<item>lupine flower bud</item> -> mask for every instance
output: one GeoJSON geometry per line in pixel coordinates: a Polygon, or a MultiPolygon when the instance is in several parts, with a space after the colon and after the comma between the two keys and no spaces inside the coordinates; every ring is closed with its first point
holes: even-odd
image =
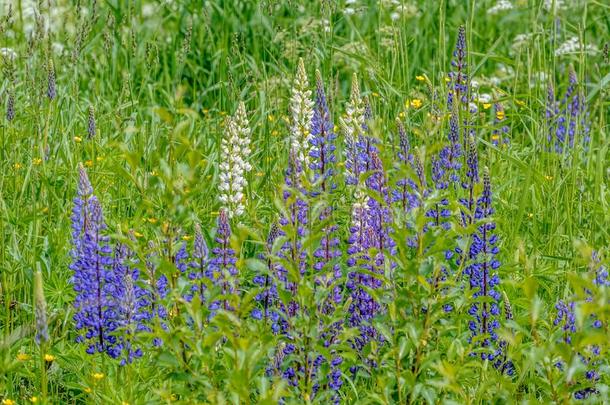
{"type": "MultiPolygon", "coordinates": [[[[40,344],[48,341],[49,339],[47,319],[46,304],[43,288],[43,283],[42,274],[39,268],[34,272],[34,301],[36,325],[36,331],[35,340],[37,344],[40,344]]],[[[37,267],[39,267],[39,263],[37,263],[37,267]]]]}
{"type": "Polygon", "coordinates": [[[15,105],[14,92],[11,90],[9,90],[8,94],[6,110],[6,118],[9,122],[13,120],[15,116],[15,105]]]}
{"type": "Polygon", "coordinates": [[[313,111],[314,102],[311,100],[312,92],[309,88],[309,84],[304,64],[303,59],[299,59],[298,65],[291,96],[290,103],[290,109],[292,117],[291,132],[291,148],[294,152],[304,168],[309,167],[309,163],[311,146],[311,124],[314,112],[313,111]]]}
{"type": "Polygon", "coordinates": [[[90,139],[96,136],[96,124],[94,111],[94,107],[91,105],[89,106],[88,119],[88,136],[90,139]]]}
{"type": "Polygon", "coordinates": [[[47,95],[50,100],[54,100],[56,97],[56,81],[54,64],[52,59],[49,59],[48,64],[48,70],[47,75],[48,73],[47,90],[47,95]]]}

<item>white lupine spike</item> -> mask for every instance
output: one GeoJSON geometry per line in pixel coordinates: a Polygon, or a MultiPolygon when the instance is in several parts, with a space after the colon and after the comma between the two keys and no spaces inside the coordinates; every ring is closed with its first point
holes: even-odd
{"type": "Polygon", "coordinates": [[[291,135],[291,143],[290,147],[295,153],[297,158],[305,168],[309,166],[309,159],[311,132],[311,122],[314,114],[313,109],[314,103],[312,99],[312,92],[309,88],[309,84],[304,64],[302,57],[298,63],[297,71],[295,77],[290,102],[290,111],[292,116],[291,135]]]}
{"type": "Polygon", "coordinates": [[[250,152],[250,130],[245,106],[244,102],[240,102],[234,115],[226,119],[224,136],[221,142],[221,151],[219,169],[221,173],[219,174],[220,182],[219,188],[220,194],[220,200],[226,210],[229,217],[243,214],[244,210],[243,200],[245,196],[244,190],[247,185],[246,174],[251,170],[251,166],[248,160],[250,152]]]}
{"type": "Polygon", "coordinates": [[[365,119],[365,106],[361,96],[357,74],[355,72],[352,77],[352,83],[350,99],[346,106],[346,116],[340,119],[340,125],[344,134],[346,145],[345,149],[346,161],[351,163],[352,168],[348,170],[349,174],[355,178],[359,177],[353,171],[353,167],[355,164],[355,157],[351,156],[355,150],[354,151],[355,145],[362,131],[365,119]]]}

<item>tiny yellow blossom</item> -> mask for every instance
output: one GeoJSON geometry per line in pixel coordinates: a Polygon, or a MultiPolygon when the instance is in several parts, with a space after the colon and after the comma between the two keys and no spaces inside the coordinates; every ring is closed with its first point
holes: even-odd
{"type": "Polygon", "coordinates": [[[505,116],[505,112],[501,110],[500,110],[496,112],[496,117],[499,121],[504,120],[505,116]]]}
{"type": "Polygon", "coordinates": [[[277,136],[279,135],[279,131],[275,130],[273,130],[271,134],[273,136],[277,136]]]}
{"type": "Polygon", "coordinates": [[[257,177],[261,177],[265,175],[264,174],[263,172],[257,172],[256,175],[257,177]]]}
{"type": "Polygon", "coordinates": [[[400,119],[401,118],[404,118],[405,117],[405,113],[401,111],[399,114],[400,119]]]}
{"type": "Polygon", "coordinates": [[[500,137],[499,134],[493,134],[491,137],[492,140],[495,141],[499,141],[500,137]]]}
{"type": "Polygon", "coordinates": [[[425,81],[425,76],[421,75],[417,75],[416,78],[416,80],[421,81],[425,81]]]}
{"type": "Polygon", "coordinates": [[[137,231],[134,231],[133,234],[136,238],[140,238],[144,235],[143,234],[137,231]]]}
{"type": "Polygon", "coordinates": [[[370,94],[374,97],[378,97],[380,96],[379,93],[375,92],[373,92],[370,94]]]}
{"type": "Polygon", "coordinates": [[[42,213],[46,213],[49,212],[49,208],[48,207],[44,207],[42,210],[42,213]]]}
{"type": "Polygon", "coordinates": [[[36,396],[32,396],[30,399],[30,400],[32,403],[36,403],[38,402],[38,398],[36,396]]]}
{"type": "Polygon", "coordinates": [[[74,141],[78,143],[82,141],[82,138],[78,136],[74,136],[73,139],[74,141]]]}
{"type": "Polygon", "coordinates": [[[345,162],[341,161],[342,162],[337,163],[337,166],[342,167],[345,165],[345,162]]]}
{"type": "Polygon", "coordinates": [[[93,165],[93,161],[92,160],[88,160],[85,162],[85,166],[90,167],[94,166],[93,165]]]}
{"type": "Polygon", "coordinates": [[[41,164],[42,163],[42,159],[40,158],[34,158],[32,162],[33,164],[37,166],[41,164]]]}
{"type": "Polygon", "coordinates": [[[515,104],[519,105],[520,106],[525,106],[526,103],[523,101],[519,100],[515,100],[515,104]]]}
{"type": "Polygon", "coordinates": [[[22,168],[23,167],[21,163],[16,163],[13,165],[14,169],[18,170],[22,168]]]}
{"type": "Polygon", "coordinates": [[[99,381],[99,380],[103,379],[105,375],[102,373],[93,373],[92,376],[94,379],[99,381]]]}
{"type": "Polygon", "coordinates": [[[151,217],[146,219],[148,220],[147,221],[152,224],[155,224],[158,220],[158,219],[151,217]]]}
{"type": "Polygon", "coordinates": [[[15,401],[6,398],[2,400],[2,405],[14,405],[16,404],[15,401]]]}
{"type": "Polygon", "coordinates": [[[99,162],[105,159],[104,158],[103,156],[99,156],[95,158],[97,159],[96,160],[99,162]]]}
{"type": "Polygon", "coordinates": [[[445,82],[450,82],[451,80],[451,78],[447,77],[444,78],[445,82]]]}
{"type": "Polygon", "coordinates": [[[423,104],[421,100],[419,99],[414,99],[410,101],[410,106],[417,109],[421,108],[423,104]]]}
{"type": "Polygon", "coordinates": [[[486,110],[490,108],[491,108],[492,104],[490,103],[484,103],[483,106],[484,109],[486,110]]]}
{"type": "Polygon", "coordinates": [[[91,393],[92,391],[93,390],[89,387],[87,387],[83,390],[87,393],[91,393]]]}
{"type": "Polygon", "coordinates": [[[28,354],[24,353],[18,353],[16,357],[18,361],[26,361],[30,359],[30,356],[28,354]]]}
{"type": "Polygon", "coordinates": [[[125,401],[123,401],[122,400],[121,405],[130,405],[129,402],[125,401]]]}
{"type": "Polygon", "coordinates": [[[219,211],[213,211],[209,214],[216,216],[219,215],[219,211]]]}
{"type": "Polygon", "coordinates": [[[150,175],[153,176],[157,176],[158,174],[159,173],[155,170],[154,170],[150,172],[150,175]]]}
{"type": "Polygon", "coordinates": [[[274,115],[270,114],[267,117],[268,121],[271,122],[275,121],[275,119],[274,115]]]}
{"type": "Polygon", "coordinates": [[[44,356],[44,360],[47,362],[51,362],[55,360],[55,356],[54,356],[50,354],[45,354],[44,356]]]}
{"type": "Polygon", "coordinates": [[[185,241],[188,241],[192,239],[192,236],[188,235],[185,235],[181,238],[185,241]]]}
{"type": "Polygon", "coordinates": [[[545,175],[545,179],[549,181],[553,180],[553,176],[547,175],[545,175]]]}
{"type": "Polygon", "coordinates": [[[338,125],[334,125],[333,130],[334,133],[337,133],[339,129],[338,125]]]}
{"type": "Polygon", "coordinates": [[[533,213],[529,213],[527,214],[528,218],[533,218],[533,213]]]}

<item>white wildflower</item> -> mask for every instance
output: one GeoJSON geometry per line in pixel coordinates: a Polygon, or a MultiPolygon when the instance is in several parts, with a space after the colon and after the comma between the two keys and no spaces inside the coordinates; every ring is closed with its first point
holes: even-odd
{"type": "Polygon", "coordinates": [[[566,8],[564,0],[544,0],[543,6],[545,10],[550,11],[555,11],[566,8]]]}
{"type": "Polygon", "coordinates": [[[487,13],[491,15],[495,15],[500,13],[503,11],[505,11],[513,9],[513,5],[510,1],[506,0],[498,0],[496,4],[487,10],[487,13]]]}
{"type": "Polygon", "coordinates": [[[570,38],[558,47],[555,51],[555,56],[559,56],[573,54],[581,52],[594,54],[598,52],[598,48],[594,45],[588,44],[590,45],[580,44],[579,38],[574,36],[570,38]]]}
{"type": "Polygon", "coordinates": [[[348,174],[357,181],[359,173],[356,173],[357,167],[357,160],[355,146],[361,134],[365,119],[365,106],[361,98],[358,80],[356,73],[354,73],[352,79],[352,83],[350,99],[347,104],[345,117],[339,119],[345,139],[346,146],[345,149],[348,174]]]}
{"type": "Polygon", "coordinates": [[[229,217],[238,216],[244,213],[244,190],[247,185],[246,175],[252,168],[248,160],[250,153],[250,131],[244,103],[240,102],[234,116],[226,118],[224,136],[221,142],[221,149],[219,169],[220,175],[219,174],[220,181],[219,188],[220,194],[219,199],[225,207],[229,217]]]}
{"type": "Polygon", "coordinates": [[[313,108],[312,92],[309,88],[309,84],[304,64],[303,59],[299,59],[298,65],[291,96],[290,103],[290,111],[292,116],[291,135],[291,149],[295,154],[296,158],[301,162],[303,168],[309,167],[309,160],[311,133],[311,124],[314,113],[313,108]]]}
{"type": "Polygon", "coordinates": [[[12,48],[2,47],[4,48],[0,48],[0,54],[4,60],[5,59],[6,59],[10,61],[14,61],[17,57],[17,53],[12,48]]]}
{"type": "Polygon", "coordinates": [[[482,104],[488,104],[492,102],[492,98],[491,94],[487,93],[480,93],[482,94],[478,94],[477,101],[482,104]]]}
{"type": "Polygon", "coordinates": [[[350,7],[348,7],[344,9],[344,14],[347,15],[351,15],[355,14],[355,9],[350,7]]]}
{"type": "Polygon", "coordinates": [[[396,21],[400,18],[400,14],[398,12],[395,12],[391,13],[390,17],[392,21],[396,21]]]}

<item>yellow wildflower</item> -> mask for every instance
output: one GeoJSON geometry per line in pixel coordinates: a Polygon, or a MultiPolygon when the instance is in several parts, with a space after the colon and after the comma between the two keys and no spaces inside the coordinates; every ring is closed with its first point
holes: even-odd
{"type": "Polygon", "coordinates": [[[528,218],[531,218],[529,219],[533,218],[533,213],[529,213],[527,214],[528,218]]]}
{"type": "Polygon", "coordinates": [[[417,81],[425,81],[425,76],[421,75],[417,75],[416,78],[417,81]]]}
{"type": "Polygon", "coordinates": [[[483,106],[484,109],[486,110],[490,108],[491,108],[492,104],[490,103],[484,103],[483,106]]]}
{"type": "Polygon", "coordinates": [[[16,404],[15,401],[6,398],[2,400],[2,405],[14,405],[16,404]]]}
{"type": "Polygon", "coordinates": [[[257,177],[261,177],[265,175],[264,174],[263,172],[257,172],[256,175],[257,177]]]}
{"type": "Polygon", "coordinates": [[[549,181],[553,180],[553,176],[547,175],[545,175],[545,179],[548,181],[549,181]]]}
{"type": "Polygon", "coordinates": [[[148,220],[147,221],[152,224],[155,224],[158,220],[158,219],[151,217],[146,219],[148,220]]]}
{"type": "Polygon", "coordinates": [[[492,134],[491,138],[493,142],[494,141],[499,141],[500,138],[499,134],[492,134]]]}
{"type": "Polygon", "coordinates": [[[423,104],[421,100],[419,99],[414,99],[410,101],[410,106],[417,109],[421,108],[423,104]]]}
{"type": "Polygon", "coordinates": [[[18,361],[26,361],[30,359],[30,356],[28,354],[24,353],[18,353],[16,357],[18,361]]]}
{"type": "Polygon", "coordinates": [[[50,362],[54,361],[56,357],[53,355],[49,354],[45,354],[44,356],[44,360],[47,362],[50,362]]]}
{"type": "Polygon", "coordinates": [[[496,117],[498,121],[504,120],[505,116],[505,112],[501,110],[500,110],[496,112],[496,117]]]}
{"type": "Polygon", "coordinates": [[[399,114],[400,119],[401,118],[404,118],[405,117],[405,113],[401,111],[399,114]]]}
{"type": "Polygon", "coordinates": [[[192,239],[192,236],[188,235],[185,235],[181,238],[185,241],[188,241],[192,239]]]}
{"type": "Polygon", "coordinates": [[[134,231],[133,234],[135,237],[140,238],[144,235],[143,234],[137,231],[134,231]]]}
{"type": "Polygon", "coordinates": [[[378,97],[380,96],[379,93],[375,92],[373,92],[370,94],[374,97],[378,97]]]}
{"type": "Polygon", "coordinates": [[[30,400],[32,403],[36,403],[38,402],[38,398],[36,396],[32,396],[30,399],[30,400]]]}
{"type": "Polygon", "coordinates": [[[18,170],[22,168],[23,167],[21,163],[16,163],[13,165],[14,169],[18,170]]]}
{"type": "Polygon", "coordinates": [[[104,158],[103,156],[99,156],[95,158],[97,159],[96,160],[99,162],[105,159],[104,158]]]}
{"type": "Polygon", "coordinates": [[[34,158],[32,161],[33,164],[37,166],[41,164],[42,163],[42,159],[40,158],[34,158]]]}
{"type": "Polygon", "coordinates": [[[275,119],[274,115],[270,114],[267,117],[268,121],[271,122],[275,121],[275,119]]]}
{"type": "Polygon", "coordinates": [[[93,161],[92,160],[88,160],[85,162],[85,166],[90,167],[94,166],[93,165],[93,161]]]}
{"type": "Polygon", "coordinates": [[[92,391],[93,390],[89,387],[87,387],[83,390],[87,393],[91,393],[92,391]]]}
{"type": "Polygon", "coordinates": [[[444,78],[445,82],[450,82],[451,80],[451,78],[447,77],[444,78]]]}
{"type": "Polygon", "coordinates": [[[98,381],[104,378],[105,375],[102,373],[93,373],[92,376],[94,380],[98,380],[98,381]]]}
{"type": "Polygon", "coordinates": [[[279,135],[279,131],[275,130],[273,130],[271,134],[273,136],[277,136],[279,135]]]}
{"type": "Polygon", "coordinates": [[[74,136],[73,139],[74,141],[78,143],[82,141],[82,138],[78,136],[74,136]]]}
{"type": "Polygon", "coordinates": [[[526,103],[523,101],[519,100],[515,100],[515,104],[516,104],[523,107],[523,105],[524,107],[526,103]]]}

